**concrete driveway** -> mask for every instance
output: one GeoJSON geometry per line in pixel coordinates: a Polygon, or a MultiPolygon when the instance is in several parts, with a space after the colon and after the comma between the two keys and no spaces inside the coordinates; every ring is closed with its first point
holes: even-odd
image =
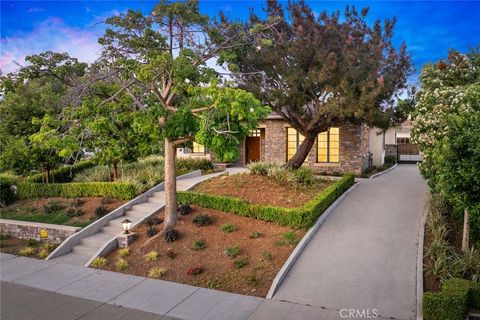
{"type": "Polygon", "coordinates": [[[418,234],[426,198],[427,187],[416,165],[402,164],[390,172],[373,179],[365,180],[352,191],[320,228],[307,247],[302,253],[273,298],[279,300],[323,308],[338,315],[341,309],[365,310],[363,315],[377,313],[381,318],[404,319],[414,319],[416,315],[416,269],[418,234]]]}

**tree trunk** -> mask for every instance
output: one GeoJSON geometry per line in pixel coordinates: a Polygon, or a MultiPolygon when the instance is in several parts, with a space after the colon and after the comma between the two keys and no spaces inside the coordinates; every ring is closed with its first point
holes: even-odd
{"type": "Polygon", "coordinates": [[[118,178],[118,161],[116,160],[115,159],[113,163],[114,169],[114,180],[115,182],[118,178]]]}
{"type": "Polygon", "coordinates": [[[169,139],[165,139],[165,205],[165,209],[164,232],[174,227],[177,221],[177,205],[176,182],[176,163],[176,147],[174,143],[169,139]]]}
{"type": "Polygon", "coordinates": [[[469,212],[467,208],[465,208],[464,211],[464,225],[463,229],[462,246],[462,251],[466,251],[469,250],[469,241],[470,229],[469,216],[469,212]]]}
{"type": "Polygon", "coordinates": [[[297,151],[293,157],[289,160],[287,162],[284,166],[284,167],[293,169],[297,169],[301,167],[308,155],[314,144],[316,137],[316,135],[312,136],[306,136],[303,141],[298,148],[297,151]]]}
{"type": "Polygon", "coordinates": [[[47,184],[51,181],[49,179],[50,177],[50,167],[48,163],[47,163],[45,168],[46,170],[46,182],[47,184]]]}

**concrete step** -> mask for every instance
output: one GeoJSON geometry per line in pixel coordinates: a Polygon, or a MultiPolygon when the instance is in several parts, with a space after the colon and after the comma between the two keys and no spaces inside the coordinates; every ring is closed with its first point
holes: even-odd
{"type": "Polygon", "coordinates": [[[156,196],[152,196],[148,198],[147,202],[150,203],[154,203],[159,205],[163,205],[165,202],[165,197],[163,196],[164,197],[156,196]]]}
{"type": "Polygon", "coordinates": [[[103,244],[102,242],[98,242],[91,245],[88,245],[84,243],[82,243],[73,247],[72,252],[73,254],[77,254],[91,257],[92,256],[94,255],[103,244]]]}
{"type": "Polygon", "coordinates": [[[152,197],[163,199],[161,198],[165,199],[165,192],[163,191],[156,191],[158,192],[154,192],[149,198],[153,198],[152,197]]]}
{"type": "Polygon", "coordinates": [[[131,220],[134,219],[140,219],[146,216],[145,212],[141,212],[133,210],[129,210],[125,212],[125,217],[126,217],[131,220]]]}
{"type": "Polygon", "coordinates": [[[111,239],[114,235],[104,232],[99,232],[89,237],[81,239],[81,244],[84,244],[90,246],[98,246],[100,243],[100,246],[111,239]]]}
{"type": "Polygon", "coordinates": [[[161,207],[159,204],[150,202],[145,202],[145,203],[134,205],[131,208],[131,210],[138,211],[142,211],[146,213],[149,213],[157,210],[161,207]]]}
{"type": "Polygon", "coordinates": [[[110,234],[112,237],[119,234],[123,232],[123,230],[122,228],[117,226],[108,225],[104,227],[103,226],[102,231],[103,233],[110,234]]]}
{"type": "Polygon", "coordinates": [[[77,266],[83,266],[88,262],[92,255],[85,255],[71,252],[56,258],[52,259],[52,261],[77,266]]]}

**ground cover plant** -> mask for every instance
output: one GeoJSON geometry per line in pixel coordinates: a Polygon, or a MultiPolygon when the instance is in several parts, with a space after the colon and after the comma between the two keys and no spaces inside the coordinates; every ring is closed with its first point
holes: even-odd
{"type": "Polygon", "coordinates": [[[40,242],[36,240],[32,239],[21,239],[15,238],[7,234],[0,234],[0,252],[30,257],[40,259],[45,259],[58,245],[50,243],[44,241],[40,242]]]}
{"type": "Polygon", "coordinates": [[[104,199],[96,197],[76,198],[64,198],[57,197],[53,198],[45,198],[22,200],[12,204],[4,208],[0,209],[0,218],[7,219],[37,222],[66,225],[82,227],[86,226],[100,217],[125,203],[125,200],[110,199],[108,204],[103,204],[104,199]]]}
{"type": "MultiPolygon", "coordinates": [[[[108,263],[98,268],[108,270],[149,277],[232,292],[265,297],[274,278],[294,248],[290,245],[276,246],[275,241],[284,241],[284,234],[295,234],[295,239],[301,239],[305,231],[279,225],[251,218],[239,216],[211,209],[201,208],[192,204],[192,211],[190,215],[180,215],[176,229],[180,235],[176,242],[168,243],[162,239],[143,245],[149,239],[145,233],[149,226],[145,223],[132,230],[138,234],[137,240],[129,246],[129,254],[123,258],[122,265],[127,264],[129,268],[122,270],[117,265],[122,249],[117,249],[106,256],[108,263]],[[212,224],[199,227],[192,222],[193,218],[205,214],[212,218],[212,224]],[[221,230],[220,226],[229,224],[238,227],[235,232],[227,233],[221,230]],[[262,237],[251,238],[252,229],[262,237]]],[[[159,213],[159,219],[163,219],[163,213],[159,213]]]]}

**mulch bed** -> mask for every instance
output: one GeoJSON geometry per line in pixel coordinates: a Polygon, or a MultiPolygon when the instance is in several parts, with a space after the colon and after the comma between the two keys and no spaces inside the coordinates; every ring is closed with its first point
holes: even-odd
{"type": "MultiPolygon", "coordinates": [[[[131,253],[126,257],[129,265],[128,269],[120,272],[115,266],[118,255],[118,250],[113,251],[106,257],[110,263],[103,269],[142,276],[146,276],[152,267],[162,267],[168,270],[162,279],[170,281],[242,294],[265,297],[274,278],[294,248],[295,243],[289,244],[282,235],[292,231],[299,241],[306,231],[297,230],[272,223],[209,209],[192,206],[193,211],[190,215],[179,216],[179,220],[175,228],[180,232],[180,239],[170,244],[166,243],[163,237],[154,240],[144,247],[139,249],[148,239],[146,233],[148,227],[145,223],[133,230],[139,236],[129,248],[131,253]],[[199,227],[192,223],[192,219],[199,214],[207,214],[213,218],[213,224],[199,227]],[[236,245],[240,248],[240,252],[237,258],[230,258],[224,252],[225,247],[236,245]],[[152,250],[157,251],[160,255],[156,262],[147,262],[143,256],[152,250]],[[188,275],[187,270],[200,265],[205,269],[204,273],[197,275],[188,275]],[[199,250],[192,250],[192,243],[197,240],[205,241],[206,248],[199,250]],[[234,224],[237,230],[230,233],[220,230],[221,224],[234,224]],[[248,264],[241,268],[235,267],[234,260],[240,257],[245,258],[248,264]],[[175,254],[175,258],[169,258],[166,253],[170,248],[175,254]],[[255,231],[262,234],[257,238],[250,238],[251,233],[255,231]]],[[[155,227],[158,232],[164,225],[160,224],[155,227]]],[[[163,213],[159,213],[159,217],[163,218],[163,213]]]]}
{"type": "Polygon", "coordinates": [[[315,186],[302,188],[296,188],[293,186],[279,183],[272,178],[266,176],[254,175],[245,173],[226,176],[220,176],[203,182],[192,191],[203,193],[239,198],[251,203],[265,205],[271,205],[290,208],[303,206],[307,202],[312,199],[330,185],[333,181],[323,180],[319,181],[315,186]]]}
{"type": "MultiPolygon", "coordinates": [[[[7,235],[2,234],[0,237],[0,252],[5,253],[19,255],[19,251],[29,246],[29,240],[23,239],[14,238],[7,235]]],[[[34,253],[29,257],[33,258],[42,259],[37,256],[42,247],[42,243],[40,242],[35,243],[30,246],[34,249],[34,253]]],[[[53,245],[49,251],[51,252],[58,245],[53,245]]]]}

